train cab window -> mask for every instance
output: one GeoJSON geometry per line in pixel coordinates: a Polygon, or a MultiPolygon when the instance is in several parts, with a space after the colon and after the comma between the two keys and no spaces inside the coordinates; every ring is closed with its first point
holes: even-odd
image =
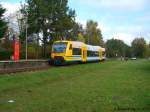
{"type": "Polygon", "coordinates": [[[73,48],[73,55],[81,55],[81,49],[79,48],[73,48]]]}
{"type": "Polygon", "coordinates": [[[72,44],[70,44],[69,50],[72,50],[72,44]]]}
{"type": "Polygon", "coordinates": [[[52,52],[55,53],[64,53],[66,50],[67,46],[67,42],[56,42],[58,43],[54,43],[52,47],[52,52]]]}

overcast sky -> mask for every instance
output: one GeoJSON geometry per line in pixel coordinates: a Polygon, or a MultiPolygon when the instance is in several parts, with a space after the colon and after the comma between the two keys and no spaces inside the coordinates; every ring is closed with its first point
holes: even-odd
{"type": "MultiPolygon", "coordinates": [[[[150,0],[68,0],[70,8],[75,9],[76,11],[76,20],[85,26],[87,20],[91,20],[91,19],[98,22],[99,26],[99,27],[102,31],[103,36],[105,40],[113,38],[115,38],[123,40],[128,44],[130,45],[131,41],[136,37],[144,36],[143,37],[148,41],[146,42],[150,41],[150,4],[150,0]]],[[[20,1],[25,1],[23,0],[0,0],[2,4],[9,11],[6,13],[11,13],[15,12],[18,8],[20,4],[20,1]]]]}

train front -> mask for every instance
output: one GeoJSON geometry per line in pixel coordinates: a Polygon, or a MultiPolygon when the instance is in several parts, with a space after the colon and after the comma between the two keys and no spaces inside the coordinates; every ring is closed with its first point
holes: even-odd
{"type": "Polygon", "coordinates": [[[69,42],[61,41],[58,41],[54,42],[54,43],[52,47],[52,51],[51,55],[52,61],[54,65],[61,65],[65,64],[65,59],[64,58],[66,54],[67,47],[67,43],[69,42]]]}

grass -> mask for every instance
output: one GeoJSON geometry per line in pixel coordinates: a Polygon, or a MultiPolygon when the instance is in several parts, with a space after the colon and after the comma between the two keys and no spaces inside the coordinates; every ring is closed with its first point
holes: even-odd
{"type": "Polygon", "coordinates": [[[49,70],[33,72],[19,73],[11,75],[0,76],[0,112],[149,112],[150,110],[150,61],[142,60],[138,60],[136,61],[129,61],[125,62],[117,61],[110,61],[102,63],[82,64],[70,66],[50,68],[49,70]],[[13,100],[13,103],[9,103],[8,100],[13,100]]]}

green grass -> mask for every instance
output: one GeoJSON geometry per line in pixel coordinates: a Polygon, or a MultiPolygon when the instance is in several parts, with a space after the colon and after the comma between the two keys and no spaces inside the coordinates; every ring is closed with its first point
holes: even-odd
{"type": "Polygon", "coordinates": [[[117,61],[110,61],[102,63],[82,64],[70,66],[50,68],[49,70],[33,72],[19,73],[11,75],[0,76],[0,112],[150,112],[150,61],[142,60],[135,61],[129,61],[125,62],[117,61]],[[8,100],[14,100],[14,103],[9,103],[8,100]]]}

